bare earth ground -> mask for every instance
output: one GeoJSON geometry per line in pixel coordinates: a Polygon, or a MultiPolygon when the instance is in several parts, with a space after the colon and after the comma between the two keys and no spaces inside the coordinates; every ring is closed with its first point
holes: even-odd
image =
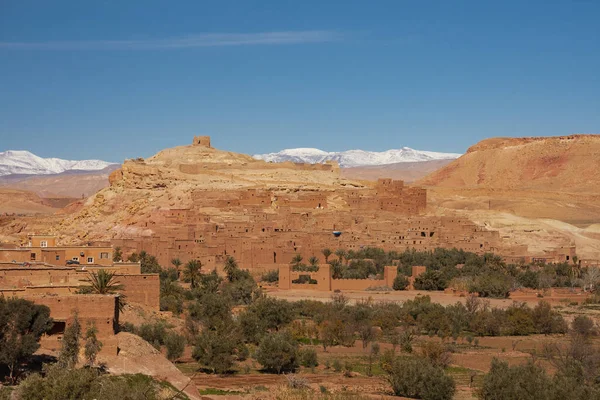
{"type": "Polygon", "coordinates": [[[57,208],[53,207],[51,203],[45,201],[36,194],[32,192],[21,190],[0,187],[0,215],[5,213],[12,214],[51,214],[57,211],[57,208]]]}
{"type": "Polygon", "coordinates": [[[119,166],[111,166],[99,171],[81,171],[77,172],[73,171],[59,174],[43,175],[12,175],[0,177],[0,187],[3,187],[34,192],[40,196],[46,198],[59,197],[78,198],[90,196],[109,185],[108,178],[109,174],[119,166]]]}
{"type": "MultiPolygon", "coordinates": [[[[458,302],[465,303],[466,297],[438,291],[430,291],[409,290],[405,291],[343,291],[344,296],[348,298],[351,304],[355,304],[358,301],[371,300],[375,302],[401,302],[413,299],[420,296],[429,296],[432,302],[447,306],[458,302]]],[[[316,300],[326,302],[331,301],[332,292],[325,292],[309,290],[280,290],[276,288],[268,288],[267,292],[269,296],[290,301],[309,300],[316,300]]],[[[525,302],[532,307],[536,305],[540,300],[544,300],[556,305],[563,305],[572,302],[576,302],[580,303],[585,299],[584,295],[574,293],[568,301],[562,299],[556,299],[546,296],[539,298],[533,296],[504,299],[485,299],[493,307],[505,308],[509,306],[516,300],[525,302]]]]}
{"type": "MultiPolygon", "coordinates": [[[[368,358],[361,342],[357,341],[353,347],[338,347],[328,348],[326,353],[320,346],[313,346],[318,355],[319,366],[312,370],[303,367],[298,371],[299,375],[307,380],[312,390],[319,391],[322,386],[330,392],[347,391],[356,392],[374,399],[387,399],[398,398],[391,395],[391,390],[385,379],[381,370],[375,363],[373,367],[373,376],[369,377],[366,373],[368,358]],[[335,360],[352,363],[353,367],[352,377],[348,377],[328,366],[335,360]]],[[[540,334],[526,337],[503,337],[481,338],[478,346],[470,345],[460,338],[456,344],[457,351],[452,354],[452,363],[447,372],[454,378],[457,385],[456,399],[475,399],[470,376],[474,375],[473,386],[477,385],[488,370],[492,359],[496,357],[505,361],[512,365],[524,363],[542,350],[543,344],[549,342],[565,342],[565,337],[546,337],[540,334]]],[[[262,373],[254,361],[247,361],[248,368],[231,375],[219,376],[200,372],[191,358],[185,356],[177,366],[187,375],[191,377],[203,396],[213,399],[271,399],[271,393],[287,383],[286,376],[262,373]]],[[[439,339],[435,338],[419,337],[414,345],[417,352],[420,342],[439,339]]],[[[391,349],[391,344],[381,343],[381,351],[391,349]]]]}
{"type": "MultiPolygon", "coordinates": [[[[457,386],[456,399],[474,399],[475,395],[471,383],[471,376],[474,375],[473,384],[477,385],[488,370],[492,359],[496,357],[506,361],[512,365],[524,363],[542,352],[544,344],[552,342],[567,343],[567,337],[560,335],[533,335],[522,337],[480,337],[477,345],[470,344],[463,338],[459,338],[455,343],[456,352],[452,354],[452,361],[448,373],[455,379],[457,386]]],[[[302,368],[297,373],[306,379],[311,388],[317,392],[323,387],[330,392],[346,391],[355,392],[372,399],[392,399],[390,388],[384,378],[382,369],[374,363],[372,377],[367,376],[368,356],[360,341],[356,341],[354,347],[329,347],[326,352],[320,345],[311,346],[318,352],[319,366],[314,369],[302,368]],[[353,365],[352,377],[345,377],[343,372],[335,372],[331,366],[336,359],[343,365],[347,362],[353,365]]],[[[177,367],[191,378],[206,399],[276,399],[274,393],[288,382],[285,376],[262,373],[258,364],[250,358],[234,374],[219,376],[202,372],[191,357],[191,348],[187,348],[177,367]]],[[[362,300],[401,302],[418,296],[429,295],[433,301],[444,305],[453,304],[458,301],[464,302],[466,298],[441,292],[408,291],[404,292],[373,292],[358,291],[344,293],[352,303],[362,300]]],[[[600,311],[570,304],[575,300],[581,305],[582,296],[577,294],[574,299],[559,299],[544,297],[570,321],[574,315],[584,314],[600,321],[600,311]]],[[[284,292],[270,287],[267,295],[292,301],[304,299],[312,299],[320,301],[330,301],[332,292],[289,290],[284,292]]],[[[501,307],[509,306],[514,300],[489,299],[492,306],[501,307]]],[[[419,343],[432,340],[439,341],[437,337],[420,336],[416,339],[414,348],[418,351],[419,343]]],[[[540,299],[536,298],[524,299],[530,306],[535,306],[540,299]]],[[[392,348],[390,343],[380,343],[381,352],[392,348]]],[[[552,368],[546,361],[540,360],[551,372],[552,368]]]]}

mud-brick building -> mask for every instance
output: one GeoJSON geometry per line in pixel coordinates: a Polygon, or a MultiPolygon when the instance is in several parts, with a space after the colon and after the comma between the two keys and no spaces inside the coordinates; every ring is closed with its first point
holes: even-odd
{"type": "Polygon", "coordinates": [[[50,235],[28,235],[28,242],[21,246],[8,247],[0,248],[0,262],[36,262],[47,263],[57,265],[65,265],[69,262],[77,262],[81,264],[110,266],[113,262],[113,250],[112,246],[57,246],[57,237],[50,235]]]}

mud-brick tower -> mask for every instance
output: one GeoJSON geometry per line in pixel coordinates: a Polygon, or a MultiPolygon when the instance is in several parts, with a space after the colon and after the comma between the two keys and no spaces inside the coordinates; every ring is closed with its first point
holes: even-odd
{"type": "Polygon", "coordinates": [[[193,143],[193,145],[201,146],[211,148],[211,143],[210,136],[194,136],[193,143]]]}

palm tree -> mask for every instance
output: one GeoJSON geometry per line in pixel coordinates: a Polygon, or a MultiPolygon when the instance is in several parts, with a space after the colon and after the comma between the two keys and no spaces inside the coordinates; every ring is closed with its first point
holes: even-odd
{"type": "Polygon", "coordinates": [[[115,247],[113,255],[113,262],[121,262],[122,260],[122,251],[121,247],[117,247],[119,246],[115,247]]]}
{"type": "Polygon", "coordinates": [[[314,267],[318,265],[319,261],[317,257],[313,255],[309,259],[309,264],[314,267]]]}
{"type": "Polygon", "coordinates": [[[583,276],[584,290],[589,290],[593,292],[595,290],[596,286],[600,280],[600,268],[596,267],[588,267],[586,271],[583,276]]]}
{"type": "Polygon", "coordinates": [[[332,278],[335,279],[340,279],[342,276],[342,269],[343,271],[342,265],[339,260],[332,260],[331,265],[332,278]]]}
{"type": "Polygon", "coordinates": [[[181,260],[178,258],[174,258],[171,260],[171,264],[179,271],[179,268],[182,264],[181,260]]]}
{"type": "Polygon", "coordinates": [[[124,286],[118,282],[114,272],[112,272],[101,269],[97,272],[92,272],[86,281],[91,285],[87,286],[89,293],[98,294],[113,294],[119,291],[124,289],[124,286]]]}
{"type": "Polygon", "coordinates": [[[181,288],[176,282],[172,281],[162,281],[160,287],[160,294],[161,298],[164,297],[173,296],[178,297],[181,293],[182,289],[181,288]]]}
{"type": "Polygon", "coordinates": [[[325,263],[329,263],[328,258],[331,256],[332,252],[329,248],[326,248],[321,251],[325,258],[325,263]]]}
{"type": "Polygon", "coordinates": [[[303,258],[300,254],[296,254],[292,259],[291,263],[294,267],[298,267],[301,265],[303,258]]]}
{"type": "Polygon", "coordinates": [[[224,266],[224,270],[227,276],[227,279],[231,282],[236,279],[235,278],[236,272],[239,270],[238,265],[236,261],[233,256],[228,256],[225,261],[224,266]]]}
{"type": "Polygon", "coordinates": [[[184,280],[189,281],[192,289],[196,288],[200,277],[200,273],[202,265],[201,261],[195,260],[190,260],[186,265],[183,273],[184,277],[184,280]]]}
{"type": "Polygon", "coordinates": [[[337,249],[335,252],[335,254],[338,258],[338,259],[341,264],[343,259],[346,255],[346,251],[343,249],[337,249]]]}
{"type": "Polygon", "coordinates": [[[90,284],[81,288],[80,292],[88,294],[119,294],[119,309],[122,310],[125,304],[125,296],[118,293],[124,289],[124,286],[118,282],[114,272],[112,272],[101,269],[97,273],[93,271],[85,281],[90,284]]]}

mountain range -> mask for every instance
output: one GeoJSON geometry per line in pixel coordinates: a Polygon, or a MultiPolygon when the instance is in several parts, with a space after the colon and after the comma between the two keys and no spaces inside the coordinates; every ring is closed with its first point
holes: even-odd
{"type": "Polygon", "coordinates": [[[343,168],[370,166],[376,166],[409,162],[421,162],[439,160],[452,160],[461,156],[461,154],[424,151],[416,150],[408,147],[404,147],[400,149],[393,149],[381,152],[375,152],[360,150],[351,150],[339,152],[327,152],[319,149],[311,148],[306,148],[286,149],[275,153],[261,154],[254,155],[253,158],[264,160],[270,162],[281,162],[290,161],[300,163],[323,163],[327,161],[336,161],[343,168]]]}
{"type": "Polygon", "coordinates": [[[42,158],[28,151],[12,150],[0,152],[0,176],[15,175],[43,175],[58,174],[70,171],[98,171],[117,164],[99,160],[85,160],[77,161],[54,158],[42,158]]]}

